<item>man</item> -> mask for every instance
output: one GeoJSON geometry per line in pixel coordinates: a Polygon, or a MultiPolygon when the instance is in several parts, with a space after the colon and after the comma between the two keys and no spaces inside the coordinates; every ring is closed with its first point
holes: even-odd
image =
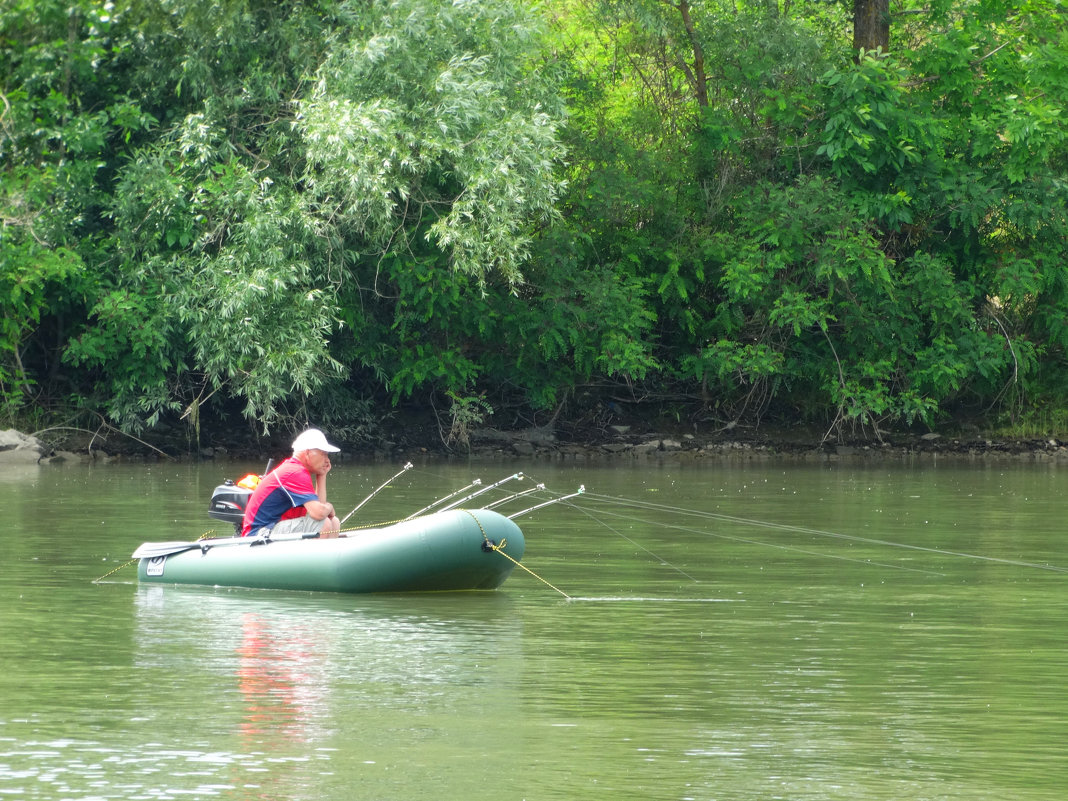
{"type": "Polygon", "coordinates": [[[264,528],[271,529],[272,536],[283,534],[318,534],[323,538],[334,538],[338,536],[340,525],[333,506],[327,500],[326,474],[332,469],[328,453],[339,453],[339,448],[329,443],[321,430],[311,428],[300,434],[293,442],[293,455],[263,478],[250,497],[243,517],[242,536],[253,534],[264,528]]]}

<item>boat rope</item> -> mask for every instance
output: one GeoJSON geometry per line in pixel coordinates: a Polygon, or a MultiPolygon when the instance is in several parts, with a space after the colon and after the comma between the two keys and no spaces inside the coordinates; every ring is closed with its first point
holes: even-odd
{"type": "Polygon", "coordinates": [[[99,583],[103,581],[124,568],[139,561],[140,560],[132,559],[123,564],[122,564],[105,574],[94,580],[93,581],[94,584],[99,583]]]}
{"type": "Polygon", "coordinates": [[[383,528],[404,522],[409,519],[407,518],[388,521],[380,522],[345,528],[339,530],[338,534],[346,534],[349,532],[354,532],[366,530],[383,528]]]}
{"type": "Polygon", "coordinates": [[[519,567],[552,589],[560,594],[565,598],[572,601],[572,597],[565,592],[549,582],[502,550],[502,546],[490,545],[491,550],[498,553],[513,562],[514,565],[519,567]]]}
{"type": "Polygon", "coordinates": [[[499,544],[489,538],[477,517],[472,510],[463,509],[463,511],[470,515],[479,528],[483,538],[483,549],[497,553],[503,556],[512,562],[515,566],[519,567],[544,584],[565,597],[566,599],[571,600],[571,596],[542,577],[507,553],[504,549],[507,544],[507,538],[503,539],[499,544]]]}
{"type": "MultiPolygon", "coordinates": [[[[92,581],[95,584],[101,582],[123,569],[131,565],[138,563],[141,559],[131,559],[92,581]]],[[[213,537],[216,533],[215,529],[211,529],[201,534],[196,541],[198,542],[205,539],[213,537]]]]}

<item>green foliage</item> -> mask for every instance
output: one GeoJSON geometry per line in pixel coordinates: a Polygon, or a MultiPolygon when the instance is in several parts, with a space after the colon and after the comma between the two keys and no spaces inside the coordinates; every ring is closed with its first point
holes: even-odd
{"type": "Polygon", "coordinates": [[[825,156],[831,163],[833,173],[840,178],[857,177],[857,173],[895,175],[920,158],[919,151],[928,149],[931,143],[919,120],[912,115],[902,85],[906,77],[901,66],[882,55],[867,54],[855,64],[843,69],[832,69],[826,73],[823,80],[829,95],[826,100],[829,111],[824,130],[824,141],[817,150],[817,155],[825,156]]]}
{"type": "Polygon", "coordinates": [[[30,238],[20,236],[18,229],[0,230],[0,302],[5,312],[0,319],[0,390],[5,398],[9,415],[23,403],[36,382],[26,369],[23,353],[29,339],[35,335],[45,316],[64,300],[71,287],[81,284],[85,277],[84,265],[77,254],[65,248],[48,249],[30,238]]]}
{"type": "Polygon", "coordinates": [[[352,437],[373,437],[373,404],[448,400],[456,445],[481,414],[525,420],[587,393],[670,398],[680,420],[686,403],[732,418],[790,414],[868,430],[894,421],[932,423],[955,409],[1005,406],[1015,418],[1056,403],[1068,382],[1068,127],[1068,38],[1058,6],[1045,1],[906,4],[893,16],[890,52],[854,57],[848,37],[848,4],[664,3],[657,0],[556,0],[543,6],[494,0],[324,0],[239,0],[102,4],[92,0],[16,0],[0,8],[0,376],[6,408],[79,396],[132,431],[165,416],[190,420],[234,406],[263,427],[294,417],[352,418],[352,437]]]}
{"type": "Polygon", "coordinates": [[[551,218],[559,185],[555,169],[562,152],[555,138],[561,111],[543,72],[529,69],[540,51],[537,19],[521,4],[500,0],[443,4],[418,0],[345,6],[361,22],[346,29],[332,45],[310,94],[301,101],[296,126],[307,147],[308,168],[303,177],[317,213],[342,236],[356,236],[363,254],[389,249],[421,248],[411,240],[417,233],[450,257],[451,267],[480,281],[496,270],[515,283],[529,250],[529,224],[551,218]]]}
{"type": "MultiPolygon", "coordinates": [[[[554,172],[561,150],[554,136],[562,112],[543,62],[538,20],[526,7],[508,3],[342,3],[194,2],[102,7],[86,0],[70,8],[46,0],[35,9],[21,3],[0,14],[6,30],[17,31],[2,53],[12,84],[3,89],[13,105],[2,147],[35,172],[29,212],[57,243],[73,237],[85,249],[88,232],[103,232],[83,256],[101,277],[64,344],[67,367],[101,372],[113,380],[93,382],[110,413],[128,429],[155,422],[161,412],[186,410],[192,417],[210,397],[241,400],[246,415],[267,426],[347,374],[330,351],[356,353],[341,325],[348,301],[359,303],[364,253],[456,270],[483,284],[496,273],[515,281],[529,249],[532,223],[550,218],[559,183],[554,172]],[[380,110],[361,135],[360,109],[380,110]]],[[[428,383],[465,387],[481,368],[435,343],[408,351],[405,321],[416,312],[425,323],[455,312],[456,294],[442,302],[422,296],[399,304],[377,352],[357,356],[402,395],[428,383]]]]}
{"type": "Polygon", "coordinates": [[[450,426],[444,440],[447,447],[458,447],[465,452],[470,450],[470,440],[471,428],[482,424],[486,418],[493,415],[493,408],[485,401],[484,396],[461,396],[450,390],[447,394],[450,401],[450,426]]]}
{"type": "Polygon", "coordinates": [[[1011,357],[992,335],[993,322],[977,317],[975,288],[956,280],[945,260],[921,253],[896,265],[888,259],[854,204],[825,179],[803,179],[793,187],[762,186],[739,198],[733,207],[733,231],[718,234],[712,251],[721,263],[720,284],[730,311],[727,338],[711,344],[682,364],[700,381],[716,380],[718,393],[739,395],[746,403],[765,402],[766,395],[787,386],[804,395],[824,398],[838,421],[877,425],[893,420],[933,422],[945,402],[953,400],[973,376],[996,376],[1012,366],[1011,357]],[[741,394],[731,387],[738,380],[746,387],[741,394]]]}
{"type": "Polygon", "coordinates": [[[137,432],[146,425],[154,425],[163,411],[177,411],[181,405],[172,392],[172,379],[184,373],[181,350],[177,345],[175,325],[165,306],[162,293],[134,293],[127,289],[114,289],[100,296],[90,312],[92,323],[80,336],[70,341],[63,357],[67,362],[107,377],[97,385],[94,400],[105,407],[109,416],[125,430],[137,432]]]}
{"type": "Polygon", "coordinates": [[[123,178],[141,192],[122,193],[114,215],[131,235],[123,245],[133,253],[173,254],[152,261],[162,267],[157,279],[166,294],[166,313],[172,330],[180,333],[189,353],[185,358],[197,382],[185,392],[197,398],[225,387],[229,395],[245,399],[245,415],[266,427],[275,422],[287,397],[313,395],[327,379],[343,374],[343,367],[329,355],[329,339],[337,324],[336,312],[317,275],[316,229],[288,188],[256,175],[238,160],[218,161],[220,153],[209,125],[188,121],[176,132],[174,148],[188,155],[184,161],[171,149],[146,152],[123,178]]]}

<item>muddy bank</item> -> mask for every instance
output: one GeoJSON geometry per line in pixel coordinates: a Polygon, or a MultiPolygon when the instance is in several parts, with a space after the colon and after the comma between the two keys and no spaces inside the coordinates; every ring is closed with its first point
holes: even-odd
{"type": "MultiPolygon", "coordinates": [[[[706,432],[638,430],[631,426],[613,426],[585,431],[534,428],[510,431],[482,429],[472,431],[465,446],[446,447],[435,427],[410,424],[385,432],[376,440],[350,443],[331,435],[344,450],[337,461],[377,461],[483,459],[538,459],[584,461],[645,460],[779,459],[809,461],[942,459],[971,461],[998,460],[1068,463],[1068,442],[1053,437],[1008,439],[985,436],[980,432],[924,433],[883,433],[880,439],[828,440],[824,433],[800,428],[727,429],[706,432]]],[[[161,428],[135,438],[114,430],[48,430],[29,436],[15,432],[0,432],[0,463],[29,463],[138,461],[243,460],[264,461],[289,454],[292,434],[287,431],[264,437],[247,432],[220,431],[196,440],[186,430],[161,428]]]]}
{"type": "Polygon", "coordinates": [[[628,431],[616,431],[589,442],[564,442],[540,438],[526,439],[521,431],[491,440],[475,437],[472,450],[483,456],[592,460],[629,459],[633,460],[767,459],[811,461],[934,459],[1048,461],[1068,463],[1068,442],[1053,438],[1035,439],[996,439],[979,436],[965,437],[936,434],[883,436],[881,441],[856,440],[844,442],[829,441],[816,432],[786,432],[769,429],[738,436],[665,433],[656,432],[632,434],[628,431]]]}

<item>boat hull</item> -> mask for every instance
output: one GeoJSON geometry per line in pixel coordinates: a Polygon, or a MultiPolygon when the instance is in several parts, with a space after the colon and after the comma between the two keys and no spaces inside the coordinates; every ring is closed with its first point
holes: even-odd
{"type": "Polygon", "coordinates": [[[150,583],[187,584],[309,591],[356,593],[493,590],[506,580],[525,551],[525,540],[519,527],[510,519],[490,510],[455,510],[423,516],[380,528],[353,531],[338,539],[270,540],[257,545],[251,537],[217,541],[206,548],[197,547],[169,555],[140,558],[138,566],[139,581],[150,583]],[[488,540],[500,546],[502,553],[486,546],[488,540]]]}

